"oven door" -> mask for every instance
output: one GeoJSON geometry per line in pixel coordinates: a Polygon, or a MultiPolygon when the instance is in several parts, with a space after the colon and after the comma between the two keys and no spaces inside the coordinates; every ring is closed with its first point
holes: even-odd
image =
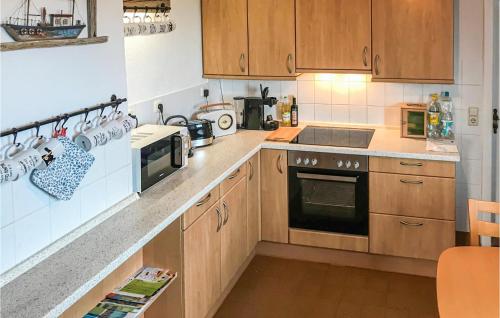
{"type": "Polygon", "coordinates": [[[179,169],[183,166],[183,147],[182,136],[179,134],[172,135],[157,141],[141,150],[141,192],[147,189],[179,169]]]}
{"type": "Polygon", "coordinates": [[[289,218],[290,226],[294,228],[358,235],[368,235],[368,172],[334,171],[330,170],[289,167],[289,218]]]}

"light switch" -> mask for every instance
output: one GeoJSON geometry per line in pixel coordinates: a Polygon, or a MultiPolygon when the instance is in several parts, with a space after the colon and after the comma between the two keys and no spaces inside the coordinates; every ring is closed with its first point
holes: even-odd
{"type": "Polygon", "coordinates": [[[468,125],[471,126],[478,126],[479,124],[479,108],[477,107],[469,107],[468,112],[468,125]]]}

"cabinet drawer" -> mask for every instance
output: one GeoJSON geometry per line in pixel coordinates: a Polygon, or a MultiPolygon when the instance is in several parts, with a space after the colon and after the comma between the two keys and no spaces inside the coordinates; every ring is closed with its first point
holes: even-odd
{"type": "Polygon", "coordinates": [[[195,221],[202,215],[214,204],[219,200],[220,195],[220,191],[219,186],[217,186],[212,190],[202,199],[190,208],[183,216],[182,221],[183,219],[182,225],[184,231],[195,221]]]}
{"type": "Polygon", "coordinates": [[[370,214],[370,233],[369,237],[370,253],[433,260],[437,260],[440,254],[446,249],[455,245],[455,221],[449,221],[433,220],[427,219],[374,214],[370,214]]]}
{"type": "Polygon", "coordinates": [[[370,167],[370,171],[403,174],[416,175],[431,176],[442,177],[455,178],[455,163],[450,162],[432,161],[409,159],[388,158],[370,157],[369,165],[370,167]]]}
{"type": "Polygon", "coordinates": [[[231,190],[240,180],[246,176],[246,164],[243,164],[227,178],[220,184],[220,196],[223,196],[231,190]]]}
{"type": "Polygon", "coordinates": [[[370,192],[370,212],[437,219],[455,220],[455,180],[450,178],[441,178],[371,172],[369,176],[370,192]]]}

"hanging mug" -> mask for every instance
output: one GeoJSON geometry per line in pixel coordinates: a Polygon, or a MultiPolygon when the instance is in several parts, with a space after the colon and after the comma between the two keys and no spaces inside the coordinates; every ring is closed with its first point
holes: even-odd
{"type": "Polygon", "coordinates": [[[6,149],[4,153],[4,160],[0,161],[0,183],[4,183],[10,181],[14,181],[18,179],[21,173],[22,168],[17,160],[12,159],[13,154],[19,152],[23,147],[19,144],[13,144],[6,149]],[[10,153],[13,147],[17,147],[16,148],[13,153],[10,153]]]}
{"type": "Polygon", "coordinates": [[[77,135],[74,141],[83,149],[87,152],[96,147],[104,145],[108,142],[108,134],[104,128],[100,125],[107,119],[101,116],[97,116],[93,121],[85,122],[79,122],[77,130],[77,135]],[[93,126],[92,122],[95,122],[93,126]]]}
{"type": "Polygon", "coordinates": [[[121,139],[124,135],[126,132],[121,122],[118,120],[119,116],[117,112],[114,112],[113,114],[109,116],[109,120],[102,124],[103,129],[108,133],[109,139],[121,139]]]}

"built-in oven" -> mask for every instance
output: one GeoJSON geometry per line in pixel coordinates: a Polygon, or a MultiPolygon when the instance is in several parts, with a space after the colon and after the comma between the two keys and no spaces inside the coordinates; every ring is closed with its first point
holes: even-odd
{"type": "Polygon", "coordinates": [[[368,208],[368,157],[364,156],[310,152],[290,151],[288,155],[289,183],[289,223],[291,228],[366,236],[368,232],[369,213],[368,208]]]}

